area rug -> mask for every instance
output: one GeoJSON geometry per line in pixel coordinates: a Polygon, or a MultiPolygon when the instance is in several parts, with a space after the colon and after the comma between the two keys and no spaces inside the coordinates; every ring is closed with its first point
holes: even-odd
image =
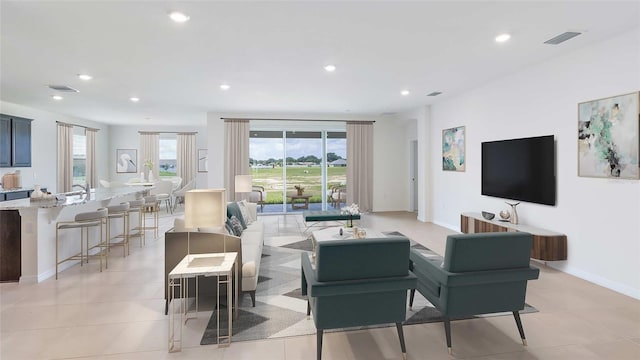
{"type": "MultiPolygon", "coordinates": [[[[251,299],[248,295],[241,297],[238,319],[233,320],[233,342],[242,341],[315,334],[316,330],[312,318],[306,316],[306,297],[301,294],[301,277],[300,262],[301,254],[312,250],[311,240],[303,236],[289,236],[276,239],[265,239],[256,296],[256,306],[252,307],[251,299]],[[280,246],[269,246],[270,242],[280,246]]],[[[405,325],[438,322],[442,321],[442,315],[422,295],[416,292],[413,308],[407,311],[405,325]]],[[[213,312],[201,341],[201,345],[216,344],[217,338],[216,325],[217,321],[215,312],[213,312]]],[[[412,246],[427,256],[439,256],[432,251],[413,241],[412,246]]],[[[222,314],[220,321],[220,329],[227,329],[227,321],[226,314],[222,314]]],[[[536,308],[526,305],[521,314],[537,312],[536,308]]],[[[483,316],[512,315],[510,312],[483,316]]],[[[388,235],[403,235],[397,232],[389,232],[388,235]]],[[[380,326],[394,326],[390,324],[380,326]]],[[[335,331],[342,331],[346,329],[340,329],[335,331]]]]}

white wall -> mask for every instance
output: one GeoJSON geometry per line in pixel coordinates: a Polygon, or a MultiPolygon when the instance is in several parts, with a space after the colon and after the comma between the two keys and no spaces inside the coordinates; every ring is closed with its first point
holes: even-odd
{"type": "Polygon", "coordinates": [[[517,207],[521,223],[548,229],[566,234],[568,238],[568,261],[554,262],[552,266],[623,293],[640,299],[640,181],[585,178],[577,176],[577,103],[640,90],[640,29],[543,63],[433,106],[431,114],[431,144],[433,211],[433,222],[458,230],[460,212],[485,210],[496,213],[508,207],[504,200],[480,195],[481,157],[480,143],[484,141],[555,134],[557,149],[557,206],[550,206],[522,203],[517,207]],[[466,125],[466,172],[442,172],[441,167],[441,129],[466,125]]]}
{"type": "MultiPolygon", "coordinates": [[[[108,169],[107,176],[100,179],[124,182],[135,177],[139,177],[139,173],[144,170],[138,166],[138,173],[116,173],[116,149],[136,149],[138,156],[138,164],[142,162],[140,150],[140,144],[139,131],[170,132],[197,132],[196,139],[196,149],[207,149],[207,130],[205,127],[183,126],[172,126],[146,125],[144,126],[111,126],[111,135],[109,143],[108,158],[108,169]]],[[[207,187],[208,180],[207,173],[203,173],[197,172],[196,185],[199,188],[207,187]]]]}
{"type": "Polygon", "coordinates": [[[36,184],[46,187],[49,192],[56,193],[57,145],[57,134],[56,121],[58,121],[95,128],[100,129],[97,133],[96,140],[96,146],[97,174],[98,178],[104,177],[108,172],[107,163],[107,156],[109,133],[109,127],[104,124],[85,119],[52,113],[8,102],[0,102],[0,112],[4,114],[33,119],[31,130],[32,134],[32,168],[0,168],[0,175],[17,170],[21,171],[23,188],[29,188],[36,184]]]}
{"type": "Polygon", "coordinates": [[[408,164],[408,147],[405,141],[405,126],[400,126],[392,119],[366,115],[350,114],[275,114],[271,113],[255,114],[228,114],[212,111],[207,113],[207,124],[209,151],[209,188],[224,187],[224,121],[220,119],[224,117],[237,118],[299,119],[348,120],[375,120],[374,129],[374,152],[373,211],[406,211],[409,207],[409,194],[407,186],[409,169],[408,164]]]}

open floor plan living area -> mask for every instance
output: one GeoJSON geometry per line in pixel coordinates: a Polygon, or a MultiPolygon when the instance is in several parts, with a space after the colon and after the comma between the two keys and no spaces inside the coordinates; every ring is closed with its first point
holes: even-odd
{"type": "Polygon", "coordinates": [[[255,359],[275,360],[448,359],[523,360],[560,359],[640,359],[640,2],[634,1],[52,1],[0,1],[0,359],[255,359]]]}

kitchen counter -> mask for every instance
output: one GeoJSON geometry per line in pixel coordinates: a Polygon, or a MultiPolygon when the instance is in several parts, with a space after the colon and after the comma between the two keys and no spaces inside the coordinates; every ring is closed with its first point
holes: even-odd
{"type": "MultiPolygon", "coordinates": [[[[55,274],[56,234],[56,222],[73,220],[78,213],[94,211],[100,208],[142,197],[151,188],[143,186],[133,186],[131,187],[105,188],[94,189],[88,194],[68,195],[64,201],[32,201],[28,199],[11,200],[0,202],[0,211],[14,212],[18,210],[20,217],[20,252],[21,266],[20,283],[28,283],[41,282],[55,274]]],[[[79,252],[79,232],[72,230],[60,231],[60,244],[58,248],[61,258],[66,258],[79,252]]],[[[60,272],[74,265],[79,261],[68,261],[60,265],[60,272]]],[[[96,244],[99,238],[98,228],[90,237],[96,244]]],[[[123,230],[114,224],[113,233],[119,233],[123,230]]],[[[4,227],[2,223],[0,227],[4,227]]]]}

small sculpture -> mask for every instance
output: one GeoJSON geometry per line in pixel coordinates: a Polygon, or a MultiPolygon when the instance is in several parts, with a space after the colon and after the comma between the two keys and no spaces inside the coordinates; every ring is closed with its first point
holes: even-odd
{"type": "Polygon", "coordinates": [[[516,210],[516,206],[521,202],[516,203],[512,203],[506,202],[507,204],[511,206],[511,210],[512,210],[510,218],[510,222],[513,224],[517,225],[518,223],[518,215],[516,210]]]}
{"type": "Polygon", "coordinates": [[[504,220],[508,220],[510,217],[510,213],[508,211],[504,210],[501,210],[499,214],[502,219],[504,220]]]}

